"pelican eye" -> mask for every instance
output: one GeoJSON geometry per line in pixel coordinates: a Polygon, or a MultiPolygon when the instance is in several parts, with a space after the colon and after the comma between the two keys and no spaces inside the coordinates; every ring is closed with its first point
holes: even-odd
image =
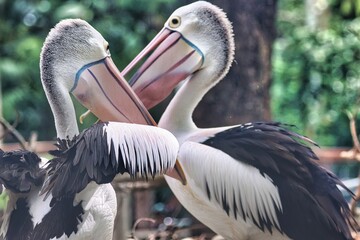
{"type": "Polygon", "coordinates": [[[107,53],[109,54],[109,43],[106,41],[104,41],[104,47],[107,53]]]}
{"type": "Polygon", "coordinates": [[[171,28],[176,28],[180,26],[181,22],[181,18],[178,16],[173,17],[171,20],[170,18],[169,25],[171,28]]]}

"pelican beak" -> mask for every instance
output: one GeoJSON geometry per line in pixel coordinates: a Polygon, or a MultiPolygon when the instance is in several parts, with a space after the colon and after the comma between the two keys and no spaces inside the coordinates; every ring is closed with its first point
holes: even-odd
{"type": "Polygon", "coordinates": [[[134,93],[113,62],[110,56],[105,57],[105,58],[95,62],[90,63],[84,66],[77,72],[74,84],[70,92],[76,97],[78,101],[98,117],[102,121],[115,121],[141,124],[156,125],[155,121],[153,119],[137,96],[134,93]]]}
{"type": "Polygon", "coordinates": [[[174,168],[170,170],[165,173],[166,175],[171,177],[179,181],[184,185],[188,184],[187,183],[187,180],[182,166],[179,160],[176,160],[176,162],[174,168]]]}
{"type": "MultiPolygon", "coordinates": [[[[202,66],[204,59],[204,55],[199,49],[186,39],[178,32],[163,28],[148,45],[142,52],[138,54],[130,64],[123,70],[122,75],[125,76],[146,56],[151,52],[154,51],[145,61],[130,80],[130,84],[137,95],[144,104],[147,110],[155,106],[167,97],[179,82],[185,79],[202,66]]],[[[167,172],[166,175],[174,178],[186,185],[186,177],[180,162],[176,160],[176,164],[173,170],[167,172]]]]}
{"type": "MultiPolygon", "coordinates": [[[[157,125],[145,107],[126,81],[122,76],[109,55],[105,58],[95,62],[90,63],[84,66],[77,72],[74,84],[70,92],[76,97],[78,101],[93,113],[102,121],[112,121],[151,125],[155,126],[157,125]]],[[[177,160],[173,170],[168,171],[176,178],[186,185],[186,178],[183,170],[178,160],[177,160]]]]}
{"type": "Polygon", "coordinates": [[[163,28],[159,33],[129,65],[123,70],[122,75],[124,76],[128,74],[130,70],[134,68],[137,64],[142,59],[152,51],[153,52],[145,61],[130,80],[130,84],[137,95],[141,100],[147,109],[149,109],[156,105],[166,98],[172,91],[178,83],[185,79],[196,71],[200,69],[204,61],[204,56],[200,49],[198,48],[185,38],[178,32],[163,28]]]}

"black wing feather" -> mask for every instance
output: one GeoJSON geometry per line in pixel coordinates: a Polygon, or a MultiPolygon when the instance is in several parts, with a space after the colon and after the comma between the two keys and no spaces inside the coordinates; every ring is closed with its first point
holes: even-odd
{"type": "Polygon", "coordinates": [[[42,170],[38,164],[42,161],[35,153],[25,150],[19,150],[7,152],[0,151],[0,183],[4,185],[6,188],[15,193],[27,193],[31,190],[32,186],[41,186],[43,182],[47,171],[42,170]]]}
{"type": "MultiPolygon", "coordinates": [[[[136,170],[135,172],[130,169],[133,166],[125,166],[125,162],[122,156],[120,146],[114,144],[113,140],[110,141],[110,148],[108,145],[107,133],[103,128],[109,123],[98,123],[87,129],[72,139],[58,139],[58,149],[50,152],[55,158],[50,161],[46,169],[49,175],[41,191],[43,193],[51,194],[56,198],[61,198],[62,196],[71,195],[78,193],[86,187],[89,182],[94,181],[99,184],[110,183],[119,172],[121,174],[127,172],[134,176],[139,172],[140,166],[135,166],[136,170]],[[116,156],[115,151],[118,147],[119,154],[116,156]]],[[[148,173],[145,171],[141,171],[141,176],[147,178],[148,173]]]]}
{"type": "MultiPolygon", "coordinates": [[[[106,132],[103,133],[103,128],[107,123],[99,123],[85,130],[77,136],[72,139],[58,139],[58,150],[50,151],[50,154],[56,157],[51,160],[46,168],[49,174],[49,176],[45,183],[41,192],[53,193],[52,194],[54,198],[60,198],[64,196],[76,194],[85,188],[89,182],[94,181],[99,184],[107,183],[111,182],[118,172],[125,172],[118,163],[122,163],[121,154],[118,160],[115,159],[115,155],[102,152],[101,158],[96,150],[97,149],[108,149],[107,143],[106,132]]],[[[113,145],[111,149],[113,152],[113,145]]]]}
{"type": "MultiPolygon", "coordinates": [[[[293,239],[352,239],[349,226],[355,230],[357,226],[351,214],[347,203],[336,185],[344,186],[336,176],[320,166],[317,162],[318,158],[308,145],[318,145],[306,137],[305,137],[287,129],[288,125],[272,122],[257,122],[241,125],[221,132],[203,142],[203,144],[216,148],[226,153],[235,159],[259,169],[261,173],[268,174],[278,189],[282,204],[282,212],[277,208],[277,214],[281,230],[293,239]]],[[[263,230],[264,226],[271,232],[271,222],[263,218],[261,223],[255,223],[263,230]]],[[[227,213],[229,207],[222,202],[228,202],[233,200],[229,199],[219,202],[227,213]]]]}

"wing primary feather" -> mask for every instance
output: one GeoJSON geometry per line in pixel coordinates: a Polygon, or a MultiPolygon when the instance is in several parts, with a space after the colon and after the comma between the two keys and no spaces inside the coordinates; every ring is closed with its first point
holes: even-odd
{"type": "Polygon", "coordinates": [[[87,184],[93,181],[99,184],[111,182],[116,174],[127,172],[133,177],[139,177],[147,179],[149,174],[154,177],[156,174],[160,174],[175,165],[179,145],[175,137],[166,130],[150,126],[113,122],[106,122],[96,124],[80,133],[72,139],[59,139],[57,145],[59,149],[50,152],[55,158],[47,165],[46,169],[48,176],[40,193],[49,196],[50,191],[55,198],[60,198],[78,193],[85,188],[87,184]]]}

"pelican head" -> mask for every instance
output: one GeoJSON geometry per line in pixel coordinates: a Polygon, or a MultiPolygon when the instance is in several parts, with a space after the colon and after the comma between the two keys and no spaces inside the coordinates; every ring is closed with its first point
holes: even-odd
{"type": "Polygon", "coordinates": [[[234,43],[232,27],[230,22],[223,11],[210,3],[203,1],[199,1],[194,3],[178,8],[169,18],[165,23],[164,27],[142,52],[134,59],[122,73],[125,75],[144,57],[153,50],[153,52],[130,80],[130,84],[147,108],[154,106],[170,94],[171,91],[177,84],[191,75],[201,75],[201,80],[198,84],[202,84],[206,88],[210,88],[225,76],[230,67],[234,57],[234,43]],[[160,85],[162,90],[157,89],[160,85]]]}
{"type": "Polygon", "coordinates": [[[96,115],[100,120],[105,121],[117,120],[123,122],[128,122],[148,124],[153,122],[147,112],[141,103],[132,91],[125,80],[121,77],[120,73],[111,59],[108,42],[103,38],[101,34],[86,22],[79,19],[68,19],[60,22],[52,29],[48,35],[42,48],[40,66],[42,83],[54,114],[58,137],[71,137],[75,134],[77,134],[77,130],[68,130],[69,126],[73,129],[77,129],[77,124],[69,123],[70,119],[76,119],[69,93],[73,94],[77,100],[96,115]],[[59,136],[59,133],[64,133],[66,136],[59,136]]]}
{"type": "Polygon", "coordinates": [[[77,71],[88,63],[95,62],[110,56],[109,45],[107,41],[103,38],[101,34],[85,21],[78,19],[67,19],[58,23],[49,33],[42,48],[41,59],[42,78],[45,84],[54,84],[52,79],[60,79],[64,81],[61,84],[69,91],[74,87],[77,71]]]}
{"type": "MultiPolygon", "coordinates": [[[[77,100],[98,117],[101,121],[113,121],[152,125],[156,124],[142,103],[135,94],[126,81],[121,75],[110,57],[109,46],[108,42],[92,27],[85,21],[78,19],[68,19],[60,22],[52,29],[46,39],[42,49],[40,66],[42,83],[54,115],[58,138],[72,137],[79,133],[76,121],[75,111],[71,101],[70,93],[74,95],[77,100]]],[[[175,167],[174,174],[168,173],[186,184],[186,180],[181,166],[177,160],[175,167]]]]}

